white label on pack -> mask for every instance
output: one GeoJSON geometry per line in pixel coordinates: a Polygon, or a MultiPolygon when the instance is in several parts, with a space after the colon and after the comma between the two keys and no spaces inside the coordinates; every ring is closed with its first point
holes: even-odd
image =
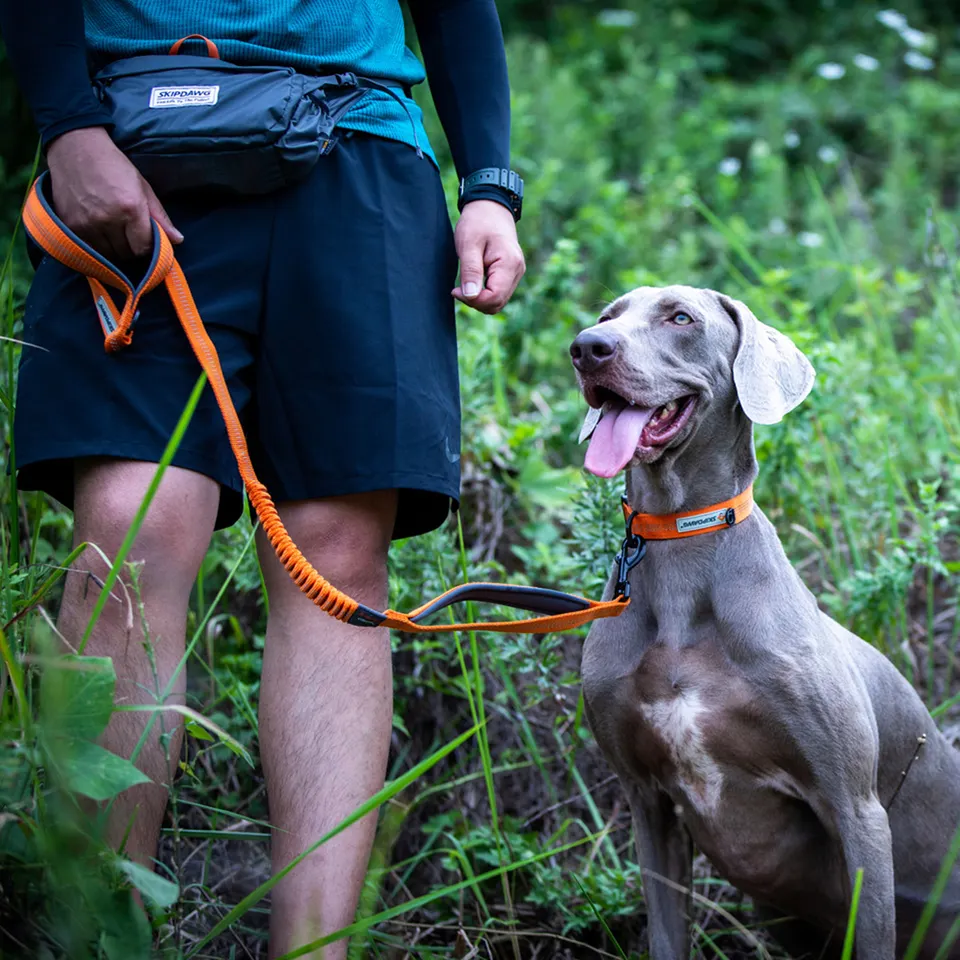
{"type": "Polygon", "coordinates": [[[109,333],[115,332],[117,326],[117,322],[104,297],[101,296],[96,299],[96,304],[104,329],[109,333]]]}
{"type": "Polygon", "coordinates": [[[676,520],[677,531],[682,533],[692,530],[709,528],[728,524],[728,509],[721,509],[676,520]]]}
{"type": "Polygon", "coordinates": [[[160,86],[152,88],[149,103],[149,108],[172,108],[207,105],[215,105],[218,101],[220,85],[210,85],[208,86],[160,86]]]}

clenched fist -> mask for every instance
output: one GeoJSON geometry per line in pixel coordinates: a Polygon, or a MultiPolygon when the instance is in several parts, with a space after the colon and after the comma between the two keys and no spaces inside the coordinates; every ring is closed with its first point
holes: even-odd
{"type": "Polygon", "coordinates": [[[69,131],[56,138],[48,147],[47,160],[50,171],[54,208],[62,221],[77,235],[110,260],[121,260],[149,254],[152,248],[151,217],[157,221],[173,243],[180,243],[183,237],[172,223],[148,183],[113,142],[104,127],[92,127],[69,131]]]}
{"type": "Polygon", "coordinates": [[[465,205],[455,229],[455,243],[460,262],[460,285],[452,291],[453,296],[483,313],[492,314],[499,312],[510,299],[525,271],[524,257],[518,241],[514,218],[508,209],[496,201],[476,200],[465,205]]]}

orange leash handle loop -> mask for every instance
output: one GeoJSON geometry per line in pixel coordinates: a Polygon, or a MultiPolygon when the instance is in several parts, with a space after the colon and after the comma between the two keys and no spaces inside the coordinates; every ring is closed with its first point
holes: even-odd
{"type": "Polygon", "coordinates": [[[63,225],[56,216],[46,193],[49,188],[48,174],[43,174],[33,186],[23,212],[24,226],[35,242],[49,255],[87,277],[104,331],[106,348],[109,352],[129,344],[140,298],[163,282],[185,333],[214,393],[248,498],[278,559],[301,591],[323,610],[340,621],[367,627],[383,626],[414,633],[443,632],[466,629],[500,632],[544,633],[572,629],[596,619],[620,615],[629,603],[624,596],[601,602],[542,588],[500,584],[462,584],[408,614],[391,610],[382,612],[366,607],[333,586],[313,567],[290,537],[268,492],[255,473],[240,420],[228,389],[216,349],[204,326],[191,291],[166,235],[154,221],[154,253],[144,279],[135,287],[125,275],[63,225]],[[468,600],[495,603],[542,614],[536,617],[513,621],[440,624],[424,624],[419,621],[457,602],[468,600]],[[107,285],[125,294],[124,306],[119,312],[106,290],[107,285]]]}
{"type": "Polygon", "coordinates": [[[141,297],[162,283],[174,262],[172,244],[156,222],[152,222],[153,240],[153,255],[143,279],[136,287],[121,271],[72,233],[56,216],[44,191],[48,175],[44,173],[31,190],[23,211],[24,226],[31,237],[46,252],[65,265],[85,276],[91,289],[96,310],[104,332],[106,351],[115,352],[130,344],[141,297]],[[118,310],[107,290],[107,285],[125,294],[123,310],[118,310]]]}

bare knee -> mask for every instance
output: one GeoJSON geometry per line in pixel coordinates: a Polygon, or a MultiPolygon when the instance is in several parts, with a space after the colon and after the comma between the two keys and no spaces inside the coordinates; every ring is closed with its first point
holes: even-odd
{"type": "MultiPolygon", "coordinates": [[[[362,602],[373,604],[383,603],[386,591],[386,560],[395,520],[397,497],[393,490],[352,495],[322,500],[287,503],[280,508],[281,516],[292,538],[307,558],[324,578],[362,602]]],[[[262,533],[258,545],[272,607],[275,600],[293,599],[299,592],[277,559],[262,533]]]]}
{"type": "MultiPolygon", "coordinates": [[[[142,563],[140,578],[142,584],[156,590],[188,594],[213,532],[219,499],[219,487],[212,479],[188,470],[170,467],[165,473],[126,559],[142,563]]],[[[104,553],[88,549],[79,562],[79,566],[101,577],[115,559],[144,499],[156,469],[154,464],[135,461],[85,460],[77,463],[75,478],[74,538],[76,543],[88,541],[104,553]]]]}

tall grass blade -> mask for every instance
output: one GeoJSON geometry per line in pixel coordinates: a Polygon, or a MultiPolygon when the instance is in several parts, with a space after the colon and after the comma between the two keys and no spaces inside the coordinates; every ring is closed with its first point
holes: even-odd
{"type": "Polygon", "coordinates": [[[385,786],[287,865],[243,899],[233,908],[195,945],[187,957],[196,957],[201,949],[243,915],[258,902],[282,879],[319,847],[399,793],[477,733],[479,728],[475,725],[423,760],[400,777],[385,786]]]}
{"type": "Polygon", "coordinates": [[[428,893],[364,919],[302,946],[279,957],[275,960],[293,960],[329,944],[365,931],[372,926],[458,892],[475,883],[481,883],[524,868],[582,845],[593,838],[585,838],[562,846],[549,849],[529,858],[492,869],[471,879],[458,882],[432,891],[428,893]]]}
{"type": "Polygon", "coordinates": [[[844,942],[841,960],[852,960],[859,903],[862,890],[864,873],[863,868],[858,868],[856,873],[844,942]]]}
{"type": "Polygon", "coordinates": [[[141,527],[167,468],[171,463],[180,445],[197,406],[206,382],[206,374],[202,372],[195,385],[159,462],[157,468],[118,552],[100,590],[100,594],[95,604],[77,652],[82,653],[110,596],[112,588],[117,579],[129,552],[141,527]]]}
{"type": "Polygon", "coordinates": [[[589,894],[580,879],[575,874],[573,878],[580,889],[582,894],[589,904],[594,914],[622,960],[630,960],[619,943],[593,899],[589,894]]]}
{"type": "Polygon", "coordinates": [[[942,897],[951,878],[954,865],[960,855],[960,823],[958,825],[950,845],[923,911],[907,947],[903,960],[914,960],[918,957],[930,926],[935,916],[942,897]]]}

